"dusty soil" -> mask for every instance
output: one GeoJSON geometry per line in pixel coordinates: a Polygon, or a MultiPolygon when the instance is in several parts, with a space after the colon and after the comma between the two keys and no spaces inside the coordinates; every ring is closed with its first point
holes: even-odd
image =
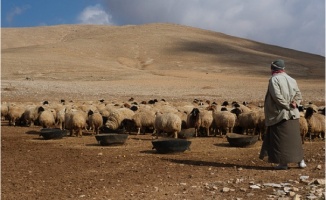
{"type": "MultiPolygon", "coordinates": [[[[226,101],[247,101],[259,106],[263,101],[269,77],[269,63],[276,58],[286,59],[288,73],[297,80],[304,98],[304,104],[310,101],[320,106],[325,106],[325,59],[321,57],[214,33],[182,26],[158,24],[159,25],[117,27],[95,26],[63,26],[2,30],[1,95],[1,102],[58,102],[62,99],[77,101],[96,101],[102,98],[109,102],[126,102],[132,96],[137,101],[165,98],[168,102],[185,101],[191,102],[195,98],[219,102],[226,101]]],[[[9,127],[7,121],[1,121],[1,199],[175,199],[274,199],[294,196],[303,199],[324,194],[325,186],[320,180],[325,180],[325,142],[317,139],[304,144],[305,157],[308,167],[300,170],[296,164],[291,164],[289,170],[275,171],[270,163],[258,159],[261,141],[249,147],[243,148],[230,147],[226,138],[214,137],[189,138],[191,142],[190,150],[176,154],[158,154],[152,147],[152,134],[140,135],[130,134],[125,144],[120,146],[100,146],[92,135],[86,132],[82,138],[68,137],[57,140],[45,140],[39,136],[40,127],[9,127]]]]}
{"type": "MultiPolygon", "coordinates": [[[[151,143],[152,138],[151,134],[141,135],[130,134],[125,144],[118,146],[102,146],[97,143],[96,138],[85,131],[83,138],[71,137],[55,140],[45,140],[39,136],[40,127],[12,127],[3,122],[1,128],[2,135],[1,140],[2,199],[238,199],[276,199],[282,196],[276,192],[283,191],[287,187],[297,195],[301,195],[302,199],[319,189],[324,190],[324,186],[314,182],[317,178],[324,180],[325,174],[325,142],[318,140],[304,143],[305,158],[308,166],[304,169],[298,168],[296,164],[291,164],[290,169],[283,171],[275,171],[269,163],[258,159],[261,142],[245,148],[230,147],[226,138],[214,137],[206,137],[190,138],[191,143],[190,149],[182,153],[168,154],[158,154],[151,143]],[[265,185],[269,183],[277,185],[284,184],[280,187],[265,185]],[[301,180],[301,176],[308,176],[308,180],[301,180]],[[253,190],[254,185],[260,187],[253,190]]],[[[290,198],[290,193],[282,195],[290,198]]]]}

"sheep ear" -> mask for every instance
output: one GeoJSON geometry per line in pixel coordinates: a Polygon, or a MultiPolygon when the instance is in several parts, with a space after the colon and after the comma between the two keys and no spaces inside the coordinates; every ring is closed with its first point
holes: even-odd
{"type": "Polygon", "coordinates": [[[38,113],[41,112],[45,111],[45,110],[42,106],[38,108],[38,113]]]}
{"type": "Polygon", "coordinates": [[[95,113],[91,110],[89,110],[88,113],[88,115],[93,115],[95,113]]]}

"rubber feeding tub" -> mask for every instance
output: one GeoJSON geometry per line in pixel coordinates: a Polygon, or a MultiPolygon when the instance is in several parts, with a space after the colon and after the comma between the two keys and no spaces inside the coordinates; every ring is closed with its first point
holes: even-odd
{"type": "Polygon", "coordinates": [[[128,137],[128,134],[110,133],[104,133],[106,134],[101,134],[95,135],[95,137],[99,144],[103,146],[114,145],[121,145],[125,143],[128,137]]]}
{"type": "Polygon", "coordinates": [[[226,136],[228,143],[229,141],[230,146],[235,147],[246,147],[255,144],[258,140],[258,135],[247,135],[232,133],[228,133],[226,136]]]}
{"type": "Polygon", "coordinates": [[[153,147],[152,149],[156,149],[157,153],[178,153],[183,152],[190,149],[189,148],[191,143],[192,142],[185,139],[167,138],[159,138],[161,139],[156,139],[152,141],[153,147]]]}
{"type": "Polygon", "coordinates": [[[65,130],[62,130],[58,128],[44,128],[40,130],[40,136],[42,136],[45,140],[54,139],[60,139],[64,137],[65,136],[67,136],[67,132],[69,131],[65,130]]]}

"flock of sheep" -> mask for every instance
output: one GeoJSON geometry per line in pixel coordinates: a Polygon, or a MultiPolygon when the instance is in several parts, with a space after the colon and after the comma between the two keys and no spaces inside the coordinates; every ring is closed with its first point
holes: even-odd
{"type": "MultiPolygon", "coordinates": [[[[59,102],[50,102],[46,101],[38,103],[14,103],[2,102],[1,107],[1,116],[2,120],[9,120],[9,125],[32,126],[40,126],[44,128],[56,128],[65,129],[70,131],[70,136],[82,136],[84,130],[90,130],[93,134],[98,134],[102,132],[123,130],[130,133],[144,134],[150,131],[156,136],[171,136],[175,138],[183,137],[190,129],[194,136],[209,136],[224,135],[231,132],[243,134],[259,134],[259,139],[262,139],[265,129],[264,120],[265,118],[262,106],[255,106],[244,103],[240,104],[234,101],[230,104],[226,101],[220,104],[213,102],[194,99],[192,102],[168,102],[163,99],[159,101],[155,99],[141,102],[134,101],[134,98],[130,98],[127,102],[107,102],[103,100],[92,102],[66,102],[62,100],[59,102]]],[[[325,138],[325,107],[318,107],[311,103],[300,107],[301,114],[300,121],[302,141],[303,142],[308,133],[310,137],[315,136],[325,138]]]]}

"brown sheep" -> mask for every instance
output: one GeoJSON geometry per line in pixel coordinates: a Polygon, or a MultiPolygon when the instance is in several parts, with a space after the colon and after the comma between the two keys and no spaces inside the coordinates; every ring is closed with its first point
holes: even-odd
{"type": "Polygon", "coordinates": [[[310,136],[310,140],[312,135],[317,135],[321,138],[325,138],[325,116],[321,114],[315,112],[313,107],[309,107],[306,109],[305,116],[306,121],[307,119],[308,127],[308,132],[310,136]]]}
{"type": "Polygon", "coordinates": [[[91,110],[89,110],[88,115],[88,121],[89,125],[92,129],[95,134],[99,134],[99,130],[103,125],[103,119],[102,115],[98,112],[94,112],[91,110]]]}

